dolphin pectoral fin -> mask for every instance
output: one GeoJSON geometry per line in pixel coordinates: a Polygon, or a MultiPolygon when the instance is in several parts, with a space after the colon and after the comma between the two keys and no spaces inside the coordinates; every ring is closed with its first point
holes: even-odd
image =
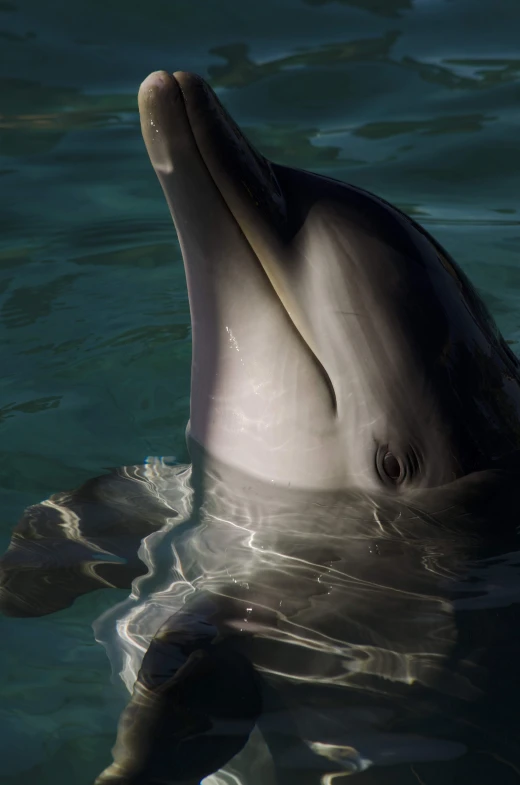
{"type": "Polygon", "coordinates": [[[140,476],[141,467],[126,467],[92,479],[75,490],[55,494],[41,503],[28,507],[15,527],[7,551],[0,559],[0,613],[12,617],[39,617],[68,608],[81,595],[103,588],[129,589],[134,579],[146,572],[146,566],[137,555],[143,538],[160,528],[178,513],[160,502],[149,483],[140,476]]]}
{"type": "Polygon", "coordinates": [[[197,785],[205,777],[219,770],[245,746],[261,712],[261,696],[259,679],[248,659],[233,648],[233,638],[219,640],[217,629],[197,615],[182,610],[168,621],[153,640],[144,658],[131,699],[120,720],[116,743],[113,750],[114,762],[97,779],[94,785],[150,785],[157,782],[174,785],[197,785]]]}

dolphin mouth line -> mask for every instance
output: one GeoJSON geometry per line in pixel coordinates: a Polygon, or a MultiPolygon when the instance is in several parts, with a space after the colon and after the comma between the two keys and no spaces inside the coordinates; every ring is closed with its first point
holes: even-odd
{"type": "MultiPolygon", "coordinates": [[[[247,244],[268,280],[272,290],[285,312],[288,318],[319,369],[329,392],[334,417],[338,417],[338,402],[336,392],[331,377],[321,361],[317,353],[298,325],[296,320],[292,314],[292,310],[283,293],[277,285],[275,277],[263,261],[260,255],[251,242],[213,174],[199,145],[191,123],[185,93],[181,82],[176,78],[175,74],[168,74],[175,81],[182,101],[182,109],[191,136],[191,140],[210,181],[213,183],[229,214],[236,224],[244,240],[247,244]]],[[[269,166],[269,161],[254,149],[237,125],[233,121],[233,130],[238,133],[241,139],[260,166],[269,166]]],[[[254,197],[245,180],[240,180],[252,201],[254,197]]],[[[223,123],[228,123],[228,119],[226,115],[219,120],[223,123]]]]}

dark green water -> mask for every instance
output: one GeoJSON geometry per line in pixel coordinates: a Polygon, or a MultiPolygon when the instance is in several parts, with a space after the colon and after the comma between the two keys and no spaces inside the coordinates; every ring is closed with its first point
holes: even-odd
{"type": "MultiPolygon", "coordinates": [[[[277,161],[333,175],[373,191],[401,207],[429,229],[461,263],[480,290],[513,347],[520,336],[520,229],[516,198],[520,188],[519,106],[520,102],[520,3],[516,0],[270,0],[254,3],[241,0],[71,0],[0,0],[0,323],[3,371],[0,384],[0,475],[2,551],[23,508],[55,491],[73,487],[109,467],[141,462],[147,454],[185,457],[184,434],[189,398],[190,324],[182,265],[170,218],[140,137],[136,104],[138,83],[153,69],[194,70],[209,78],[229,110],[264,154],[277,161]]],[[[40,620],[0,619],[0,785],[88,785],[107,763],[122,697],[110,683],[110,668],[104,652],[94,641],[90,624],[101,611],[125,595],[121,592],[99,592],[79,600],[72,609],[40,620]]]]}

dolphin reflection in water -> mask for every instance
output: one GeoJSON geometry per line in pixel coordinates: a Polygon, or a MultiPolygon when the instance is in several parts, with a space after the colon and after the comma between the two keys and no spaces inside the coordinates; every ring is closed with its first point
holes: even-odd
{"type": "Polygon", "coordinates": [[[381,199],[341,182],[270,163],[253,149],[203,80],[193,74],[156,72],[141,85],[139,103],[144,140],[172,213],[186,268],[193,337],[191,406],[188,436],[192,467],[172,467],[157,459],[91,481],[75,492],[60,494],[26,511],[0,564],[0,608],[9,615],[42,615],[70,605],[78,595],[104,586],[133,587],[131,597],[96,622],[96,634],[133,695],[120,720],[113,764],[96,779],[97,785],[223,784],[338,785],[348,775],[367,785],[481,785],[520,782],[519,719],[511,692],[517,679],[518,643],[517,519],[520,460],[520,366],[470,283],[446,252],[417,224],[381,199]]]}

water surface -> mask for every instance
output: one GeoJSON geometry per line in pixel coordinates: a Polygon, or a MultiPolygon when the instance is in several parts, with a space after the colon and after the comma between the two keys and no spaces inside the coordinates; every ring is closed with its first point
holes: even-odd
{"type": "MultiPolygon", "coordinates": [[[[123,0],[1,0],[0,5],[0,87],[0,322],[3,372],[0,387],[0,475],[2,551],[23,508],[57,490],[73,487],[109,467],[141,462],[146,455],[167,455],[185,460],[184,431],[189,405],[190,322],[181,259],[168,211],[141,141],[136,105],[137,86],[147,73],[158,68],[194,70],[208,78],[229,110],[262,152],[276,161],[328,174],[368,189],[397,204],[432,232],[464,267],[481,292],[514,349],[520,337],[520,224],[516,197],[520,189],[520,150],[517,139],[520,71],[520,5],[514,0],[271,0],[254,4],[230,0],[149,0],[145,3],[123,0]]],[[[0,785],[88,785],[108,761],[116,719],[124,697],[110,683],[110,667],[103,651],[94,641],[90,624],[103,610],[124,597],[124,592],[100,592],[80,599],[73,608],[39,620],[1,619],[0,785]]]]}

